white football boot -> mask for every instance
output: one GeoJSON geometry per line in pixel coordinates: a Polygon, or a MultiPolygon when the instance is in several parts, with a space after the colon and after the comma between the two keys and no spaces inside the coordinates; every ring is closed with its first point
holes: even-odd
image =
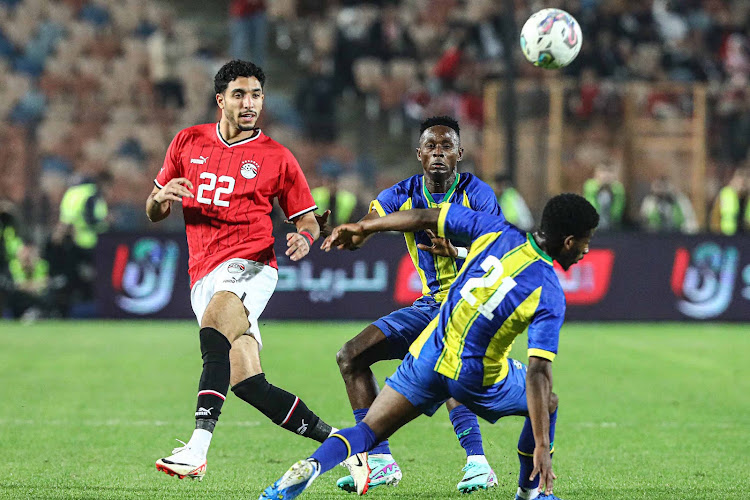
{"type": "Polygon", "coordinates": [[[187,477],[201,480],[205,474],[207,465],[206,457],[200,455],[193,450],[184,442],[178,440],[184,445],[173,450],[171,456],[157,460],[155,464],[157,470],[162,471],[171,476],[176,476],[180,479],[187,477]]]}

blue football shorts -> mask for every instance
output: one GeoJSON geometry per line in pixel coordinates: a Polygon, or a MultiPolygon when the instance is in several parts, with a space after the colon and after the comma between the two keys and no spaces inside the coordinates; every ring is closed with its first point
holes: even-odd
{"type": "Polygon", "coordinates": [[[464,385],[458,380],[451,379],[434,371],[430,367],[422,365],[409,353],[393,375],[386,379],[386,384],[401,394],[426,415],[432,416],[443,403],[452,397],[463,404],[475,414],[492,423],[505,416],[515,415],[528,416],[528,408],[526,398],[526,365],[516,360],[508,358],[509,372],[505,379],[491,386],[477,387],[464,385]]]}
{"type": "Polygon", "coordinates": [[[440,304],[429,298],[422,297],[409,306],[395,311],[371,323],[384,333],[390,346],[388,359],[403,359],[408,352],[410,346],[439,312],[440,304]]]}

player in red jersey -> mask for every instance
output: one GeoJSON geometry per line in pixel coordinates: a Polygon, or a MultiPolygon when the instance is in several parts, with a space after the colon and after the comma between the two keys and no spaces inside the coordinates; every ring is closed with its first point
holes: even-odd
{"type": "Polygon", "coordinates": [[[150,221],[157,222],[169,216],[172,202],[182,202],[189,250],[189,272],[191,280],[191,303],[200,326],[200,343],[203,361],[195,415],[197,425],[189,442],[174,450],[172,455],[156,462],[157,469],[179,477],[202,478],[205,473],[208,447],[230,384],[233,392],[283,428],[322,442],[333,430],[297,397],[267,382],[261,367],[259,352],[263,345],[257,322],[275,288],[278,276],[270,214],[274,197],[298,231],[288,234],[286,255],[294,262],[305,257],[319,234],[319,225],[313,212],[316,208],[308,184],[298,163],[288,149],[263,134],[255,125],[263,107],[265,75],[260,68],[249,62],[233,60],[222,67],[214,78],[216,101],[221,111],[220,122],[189,127],[178,133],[169,146],[164,163],[155,180],[156,186],[148,197],[146,211],[150,221]]]}

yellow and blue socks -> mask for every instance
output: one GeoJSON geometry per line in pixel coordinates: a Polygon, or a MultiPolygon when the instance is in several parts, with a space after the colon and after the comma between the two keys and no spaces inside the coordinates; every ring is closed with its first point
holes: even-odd
{"type": "Polygon", "coordinates": [[[371,428],[363,422],[359,422],[356,426],[340,430],[334,433],[327,439],[323,443],[309,458],[317,460],[321,467],[320,474],[322,474],[336,466],[350,456],[357,453],[370,450],[377,443],[377,438],[371,428]]]}
{"type": "Polygon", "coordinates": [[[459,405],[449,412],[450,419],[459,442],[466,452],[467,457],[476,461],[482,461],[475,456],[484,456],[483,446],[481,433],[476,415],[463,405],[459,405]]]}
{"type": "MultiPolygon", "coordinates": [[[[377,454],[390,455],[391,453],[388,440],[380,441],[371,451],[370,449],[370,454],[377,454]]],[[[362,421],[368,412],[368,408],[359,409],[353,410],[355,421],[358,425],[362,421]]]]}
{"type": "MultiPolygon", "coordinates": [[[[518,496],[522,499],[527,500],[532,500],[538,496],[539,476],[537,475],[534,480],[528,480],[534,468],[533,457],[535,442],[530,418],[527,417],[518,442],[518,455],[520,464],[518,496]]],[[[554,439],[557,415],[557,408],[550,416],[550,453],[554,453],[554,439]]]]}

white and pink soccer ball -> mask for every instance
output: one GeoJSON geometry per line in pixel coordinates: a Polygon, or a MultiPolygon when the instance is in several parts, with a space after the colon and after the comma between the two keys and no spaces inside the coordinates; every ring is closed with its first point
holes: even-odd
{"type": "Polygon", "coordinates": [[[522,51],[527,60],[536,66],[548,69],[555,69],[569,65],[576,57],[580,50],[582,42],[582,35],[580,26],[574,17],[562,10],[549,8],[538,11],[528,19],[521,30],[520,43],[522,51]]]}

